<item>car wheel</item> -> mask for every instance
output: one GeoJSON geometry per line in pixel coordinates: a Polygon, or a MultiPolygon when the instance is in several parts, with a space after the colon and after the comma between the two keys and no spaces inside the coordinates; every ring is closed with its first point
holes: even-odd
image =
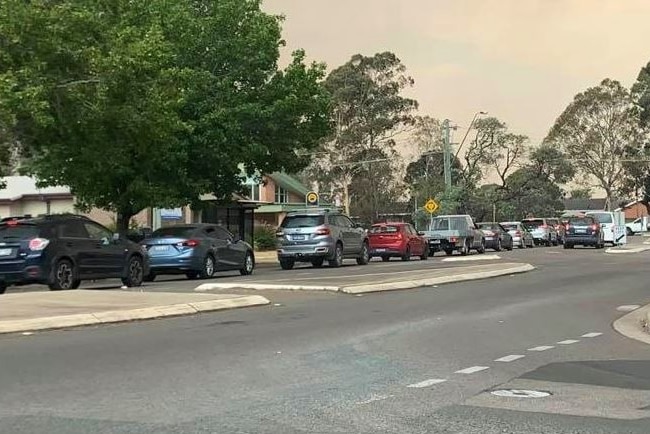
{"type": "Polygon", "coordinates": [[[141,286],[144,278],[144,269],[142,259],[138,256],[134,256],[130,258],[127,269],[127,276],[121,280],[123,284],[128,287],[137,287],[141,286]]]}
{"type": "Polygon", "coordinates": [[[523,240],[521,241],[520,242],[518,246],[519,249],[523,249],[527,247],[524,241],[523,240]]]}
{"type": "Polygon", "coordinates": [[[4,294],[8,286],[6,282],[2,281],[1,283],[0,281],[0,294],[4,294]]]}
{"type": "Polygon", "coordinates": [[[369,247],[367,243],[368,242],[364,242],[362,246],[362,249],[360,255],[356,260],[358,265],[366,265],[368,264],[370,260],[369,251],[369,247]]]}
{"type": "Polygon", "coordinates": [[[404,261],[410,261],[411,257],[411,250],[410,245],[407,245],[405,253],[401,256],[401,260],[404,261]]]}
{"type": "Polygon", "coordinates": [[[569,243],[565,242],[564,247],[566,249],[573,249],[574,247],[575,246],[571,243],[569,243]]]}
{"type": "Polygon", "coordinates": [[[464,256],[468,255],[470,251],[470,248],[468,244],[469,242],[469,240],[465,240],[461,249],[460,252],[461,255],[464,256]]]}
{"type": "Polygon", "coordinates": [[[205,258],[203,262],[203,267],[198,276],[201,280],[202,279],[212,278],[215,272],[215,261],[213,256],[209,254],[205,258]]]}
{"type": "Polygon", "coordinates": [[[290,270],[294,268],[295,262],[293,259],[290,259],[284,258],[279,260],[281,268],[284,270],[290,270]]]}
{"type": "Polygon", "coordinates": [[[558,246],[559,243],[557,239],[555,239],[552,243],[553,246],[558,246]]]}
{"type": "Polygon", "coordinates": [[[447,249],[446,248],[445,253],[448,256],[452,256],[453,254],[453,250],[449,249],[447,249]]]}
{"type": "Polygon", "coordinates": [[[152,282],[156,279],[157,275],[155,273],[151,272],[149,274],[144,277],[144,282],[152,282]]]}
{"type": "Polygon", "coordinates": [[[242,275],[250,275],[252,274],[254,270],[255,264],[254,258],[252,252],[248,251],[250,252],[247,252],[245,257],[243,267],[240,271],[241,276],[242,275]]]}
{"type": "Polygon", "coordinates": [[[502,249],[502,244],[500,238],[499,240],[498,238],[497,243],[494,249],[495,251],[500,252],[502,249]]]}
{"type": "Polygon", "coordinates": [[[337,243],[335,249],[334,255],[332,259],[328,261],[328,265],[333,268],[337,268],[343,265],[343,247],[341,243],[337,243]]]}
{"type": "Polygon", "coordinates": [[[381,258],[383,262],[388,262],[390,261],[390,257],[388,256],[382,256],[381,258]]]}
{"type": "Polygon", "coordinates": [[[634,234],[634,233],[628,226],[626,229],[626,235],[629,236],[633,236],[634,234]]]}
{"type": "Polygon", "coordinates": [[[482,239],[481,242],[480,246],[477,250],[478,253],[480,254],[484,254],[486,250],[486,244],[484,239],[482,239]]]}
{"type": "Polygon", "coordinates": [[[57,290],[64,290],[73,289],[79,286],[78,280],[75,276],[76,274],[73,263],[69,260],[65,259],[61,259],[55,265],[49,286],[50,290],[56,291],[57,290]]]}
{"type": "Polygon", "coordinates": [[[311,263],[314,268],[320,268],[323,266],[324,262],[324,258],[318,258],[311,260],[311,263]]]}
{"type": "Polygon", "coordinates": [[[426,248],[425,247],[421,255],[419,256],[420,260],[428,260],[428,249],[426,248]]]}

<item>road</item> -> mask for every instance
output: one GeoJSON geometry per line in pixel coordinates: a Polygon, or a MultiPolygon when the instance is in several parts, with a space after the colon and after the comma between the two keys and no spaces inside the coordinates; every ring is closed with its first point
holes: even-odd
{"type": "MultiPolygon", "coordinates": [[[[632,255],[606,255],[602,251],[541,248],[502,254],[502,261],[515,259],[535,264],[539,270],[523,275],[437,287],[360,296],[338,294],[270,291],[272,306],[181,318],[15,336],[0,337],[0,432],[5,433],[415,433],[534,433],[649,433],[650,421],[650,347],[616,334],[610,323],[624,314],[617,307],[650,303],[646,277],[650,252],[632,255]],[[489,392],[500,388],[548,391],[552,396],[531,399],[499,397],[489,392]]],[[[269,275],[288,273],[269,269],[269,275]]]]}

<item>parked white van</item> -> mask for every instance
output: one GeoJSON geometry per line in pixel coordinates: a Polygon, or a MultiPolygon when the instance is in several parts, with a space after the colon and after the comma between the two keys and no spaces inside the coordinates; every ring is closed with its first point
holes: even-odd
{"type": "Polygon", "coordinates": [[[594,217],[598,220],[601,225],[602,231],[604,236],[603,238],[605,243],[610,243],[613,245],[617,245],[615,232],[616,228],[616,221],[613,212],[603,211],[591,211],[584,214],[594,217]]]}

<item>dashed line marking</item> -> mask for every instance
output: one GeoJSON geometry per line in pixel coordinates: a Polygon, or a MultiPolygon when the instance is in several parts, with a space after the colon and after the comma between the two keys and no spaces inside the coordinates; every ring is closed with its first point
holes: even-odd
{"type": "Polygon", "coordinates": [[[369,399],[362,401],[356,402],[357,405],[363,405],[387,399],[392,397],[395,395],[379,395],[375,396],[371,396],[369,399]]]}
{"type": "Polygon", "coordinates": [[[574,344],[580,342],[579,340],[571,339],[567,339],[569,340],[565,340],[557,342],[557,344],[562,345],[569,345],[574,344]]]}
{"type": "Polygon", "coordinates": [[[515,361],[525,357],[525,355],[507,355],[509,356],[502,357],[498,359],[495,360],[495,362],[503,362],[507,363],[515,361]]]}
{"type": "Polygon", "coordinates": [[[409,388],[423,388],[432,386],[438,384],[443,383],[447,381],[446,379],[429,379],[416,383],[408,385],[406,386],[409,388]]]}
{"type": "Polygon", "coordinates": [[[548,346],[540,346],[528,349],[528,351],[540,352],[549,350],[555,348],[554,346],[550,346],[546,345],[548,346]]]}
{"type": "Polygon", "coordinates": [[[455,372],[455,373],[460,374],[471,374],[489,369],[489,367],[483,366],[474,366],[472,367],[466,368],[455,372]]]}
{"type": "Polygon", "coordinates": [[[580,337],[587,338],[592,338],[597,337],[602,335],[602,333],[596,332],[591,332],[589,333],[584,334],[580,337]]]}

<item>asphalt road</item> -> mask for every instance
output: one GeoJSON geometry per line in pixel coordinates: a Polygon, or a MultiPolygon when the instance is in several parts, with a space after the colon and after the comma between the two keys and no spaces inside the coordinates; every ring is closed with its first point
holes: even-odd
{"type": "Polygon", "coordinates": [[[622,315],[618,306],[650,304],[650,292],[647,285],[649,253],[610,256],[601,251],[543,248],[502,254],[502,260],[532,262],[539,270],[522,275],[415,290],[356,296],[329,293],[271,292],[272,306],[188,317],[0,338],[0,433],[429,433],[559,433],[650,433],[650,347],[616,334],[610,324],[622,315]],[[531,398],[495,396],[491,391],[504,388],[550,392],[550,396],[531,398]]]}

